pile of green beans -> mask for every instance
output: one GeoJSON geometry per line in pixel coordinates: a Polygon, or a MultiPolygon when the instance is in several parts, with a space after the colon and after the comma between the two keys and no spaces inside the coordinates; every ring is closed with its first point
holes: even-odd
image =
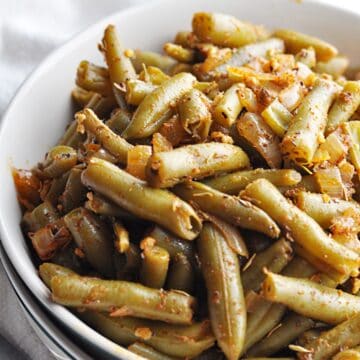
{"type": "Polygon", "coordinates": [[[349,79],[344,76],[349,61],[334,46],[316,37],[285,29],[271,31],[224,14],[198,12],[193,15],[191,31],[181,31],[163,47],[165,54],[124,48],[113,25],[109,25],[99,46],[106,66],[97,65],[85,60],[79,64],[72,96],[78,109],[61,139],[32,170],[12,169],[22,213],[21,227],[35,254],[41,277],[53,301],[69,308],[83,321],[103,335],[141,357],[153,360],[186,359],[212,360],[265,359],[360,359],[360,203],[360,72],[349,79]]]}

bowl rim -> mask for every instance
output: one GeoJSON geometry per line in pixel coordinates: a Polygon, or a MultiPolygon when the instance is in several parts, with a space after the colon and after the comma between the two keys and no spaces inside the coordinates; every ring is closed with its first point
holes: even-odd
{"type": "MultiPolygon", "coordinates": [[[[31,293],[59,322],[67,328],[76,328],[76,333],[86,342],[92,342],[94,346],[98,347],[109,355],[120,359],[124,358],[138,360],[143,358],[134,354],[122,346],[117,344],[104,336],[89,326],[69,311],[66,307],[53,303],[49,296],[46,297],[36,292],[31,285],[31,279],[34,279],[34,274],[23,271],[16,261],[14,263],[12,249],[4,239],[9,237],[3,218],[0,214],[0,241],[8,258],[16,273],[22,280],[31,293]]],[[[116,12],[103,18],[79,31],[62,44],[50,52],[25,78],[16,90],[5,111],[1,117],[0,126],[0,138],[4,136],[4,130],[10,119],[11,112],[17,107],[17,103],[23,96],[34,84],[44,71],[49,68],[66,53],[72,48],[76,48],[79,43],[96,32],[103,28],[108,24],[116,21],[118,17],[134,14],[140,11],[145,11],[163,3],[169,3],[169,0],[151,0],[145,3],[135,5],[116,12]]],[[[325,0],[303,0],[305,5],[309,6],[313,6],[325,9],[332,9],[347,16],[354,16],[360,18],[360,12],[343,7],[339,2],[328,2],[325,0]]],[[[286,0],[293,3],[296,0],[286,0]]]]}

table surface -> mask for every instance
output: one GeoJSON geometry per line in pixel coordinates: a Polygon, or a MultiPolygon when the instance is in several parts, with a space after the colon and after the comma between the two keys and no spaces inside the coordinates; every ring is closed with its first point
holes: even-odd
{"type": "MultiPolygon", "coordinates": [[[[21,83],[36,65],[52,50],[60,45],[76,33],[105,16],[132,5],[141,3],[146,0],[102,0],[99,7],[97,0],[49,0],[45,2],[41,0],[16,0],[11,2],[5,1],[0,2],[0,60],[0,117],[4,111],[9,101],[21,83]]],[[[53,357],[38,338],[28,323],[17,301],[3,268],[0,263],[0,335],[0,359],[7,359],[8,342],[14,345],[23,353],[22,359],[28,358],[39,360],[48,360],[53,357]]],[[[356,0],[343,0],[341,5],[354,11],[360,12],[360,2],[356,0]]],[[[318,0],[324,2],[338,4],[340,0],[318,0]]]]}

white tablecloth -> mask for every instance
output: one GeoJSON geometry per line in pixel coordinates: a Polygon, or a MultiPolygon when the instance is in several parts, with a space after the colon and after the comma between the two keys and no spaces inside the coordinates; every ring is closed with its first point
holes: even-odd
{"type": "MultiPolygon", "coordinates": [[[[79,31],[103,17],[131,5],[146,0],[85,0],[0,0],[0,116],[1,116],[13,94],[27,75],[48,53],[79,31]]],[[[41,360],[47,360],[52,357],[39,340],[25,319],[19,306],[1,265],[0,266],[0,332],[10,342],[17,346],[32,359],[41,360]]],[[[342,5],[360,12],[360,2],[356,0],[343,0],[342,5]]],[[[336,3],[340,0],[322,0],[326,2],[336,3]]]]}

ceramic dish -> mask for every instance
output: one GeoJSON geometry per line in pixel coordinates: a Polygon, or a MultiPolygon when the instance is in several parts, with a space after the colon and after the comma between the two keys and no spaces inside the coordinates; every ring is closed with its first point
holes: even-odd
{"type": "Polygon", "coordinates": [[[105,19],[82,33],[57,50],[45,60],[23,85],[9,107],[2,121],[0,136],[0,173],[1,177],[0,204],[0,234],[5,251],[19,276],[42,305],[67,329],[79,337],[91,348],[107,357],[134,359],[138,357],[121,347],[108,340],[86,325],[65,308],[51,302],[48,290],[39,278],[19,226],[21,215],[16,196],[11,173],[11,165],[22,168],[27,168],[39,161],[50,147],[55,144],[73,114],[70,93],[73,86],[76,67],[81,60],[88,59],[96,63],[103,63],[96,46],[101,38],[103,30],[107,24],[114,23],[118,27],[121,37],[127,47],[156,50],[179,30],[189,28],[192,14],[198,10],[224,12],[257,24],[263,24],[270,28],[275,27],[285,27],[315,35],[334,44],[356,65],[358,53],[357,36],[360,32],[360,15],[331,6],[313,1],[298,2],[293,0],[225,0],[217,2],[205,0],[186,0],[180,1],[170,0],[158,2],[153,2],[121,12],[105,19]]]}

